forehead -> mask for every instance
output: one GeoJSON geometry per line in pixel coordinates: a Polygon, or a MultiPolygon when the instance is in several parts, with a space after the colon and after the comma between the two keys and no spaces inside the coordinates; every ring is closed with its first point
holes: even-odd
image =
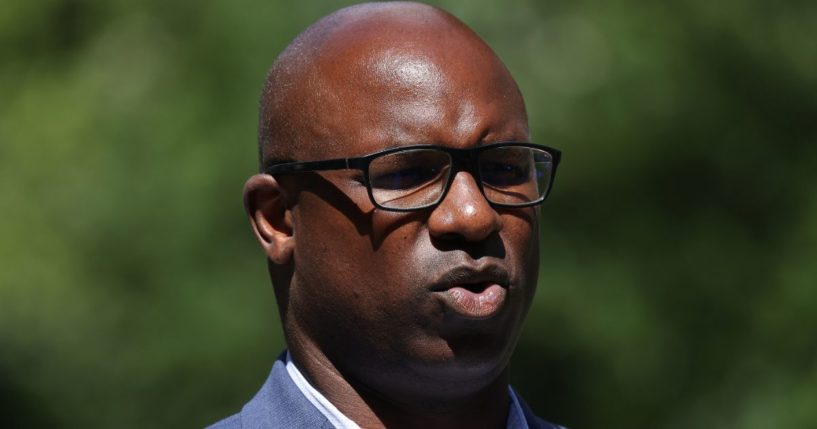
{"type": "Polygon", "coordinates": [[[528,138],[527,119],[523,101],[512,77],[488,46],[466,27],[443,16],[437,18],[438,23],[409,16],[396,17],[384,22],[380,19],[361,19],[345,30],[327,35],[317,59],[307,71],[303,100],[311,116],[303,128],[307,141],[304,154],[313,159],[362,155],[389,147],[412,144],[438,144],[464,147],[498,140],[524,140],[528,138]]]}

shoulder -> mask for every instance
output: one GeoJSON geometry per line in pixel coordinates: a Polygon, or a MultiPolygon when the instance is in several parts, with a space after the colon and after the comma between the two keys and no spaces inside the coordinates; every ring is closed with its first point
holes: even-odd
{"type": "Polygon", "coordinates": [[[266,428],[317,428],[332,427],[328,421],[306,398],[291,379],[286,370],[283,354],[276,361],[268,378],[256,395],[236,414],[207,427],[215,429],[266,428]]]}
{"type": "Polygon", "coordinates": [[[206,429],[241,429],[240,414],[236,414],[231,416],[213,424],[207,427],[206,429]]]}

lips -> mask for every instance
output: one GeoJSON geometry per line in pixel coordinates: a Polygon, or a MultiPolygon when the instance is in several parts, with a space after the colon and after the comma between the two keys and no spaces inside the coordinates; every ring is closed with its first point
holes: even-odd
{"type": "Polygon", "coordinates": [[[435,283],[431,290],[439,297],[450,310],[462,317],[470,319],[488,319],[499,313],[507,298],[509,279],[508,272],[500,267],[491,265],[486,267],[476,268],[465,266],[459,267],[445,273],[439,281],[435,283]]]}

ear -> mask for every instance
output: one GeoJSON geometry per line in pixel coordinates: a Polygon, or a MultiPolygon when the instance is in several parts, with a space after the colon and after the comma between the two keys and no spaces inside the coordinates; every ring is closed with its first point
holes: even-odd
{"type": "Polygon", "coordinates": [[[262,174],[258,174],[249,178],[244,187],[244,204],[256,238],[266,253],[269,260],[276,264],[282,265],[291,262],[295,245],[290,208],[288,207],[284,190],[273,176],[262,174]]]}

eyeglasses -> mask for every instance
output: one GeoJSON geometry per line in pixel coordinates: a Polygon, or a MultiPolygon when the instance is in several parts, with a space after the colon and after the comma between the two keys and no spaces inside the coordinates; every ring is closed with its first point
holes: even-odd
{"type": "Polygon", "coordinates": [[[273,165],[263,170],[268,175],[347,169],[361,169],[369,196],[374,206],[383,210],[404,212],[429,208],[437,205],[445,198],[456,172],[463,170],[470,172],[477,182],[487,201],[494,206],[513,208],[534,206],[543,202],[549,193],[561,155],[559,150],[529,143],[502,142],[465,149],[461,149],[432,145],[407,146],[388,149],[360,157],[303,162],[292,162],[273,165]]]}

